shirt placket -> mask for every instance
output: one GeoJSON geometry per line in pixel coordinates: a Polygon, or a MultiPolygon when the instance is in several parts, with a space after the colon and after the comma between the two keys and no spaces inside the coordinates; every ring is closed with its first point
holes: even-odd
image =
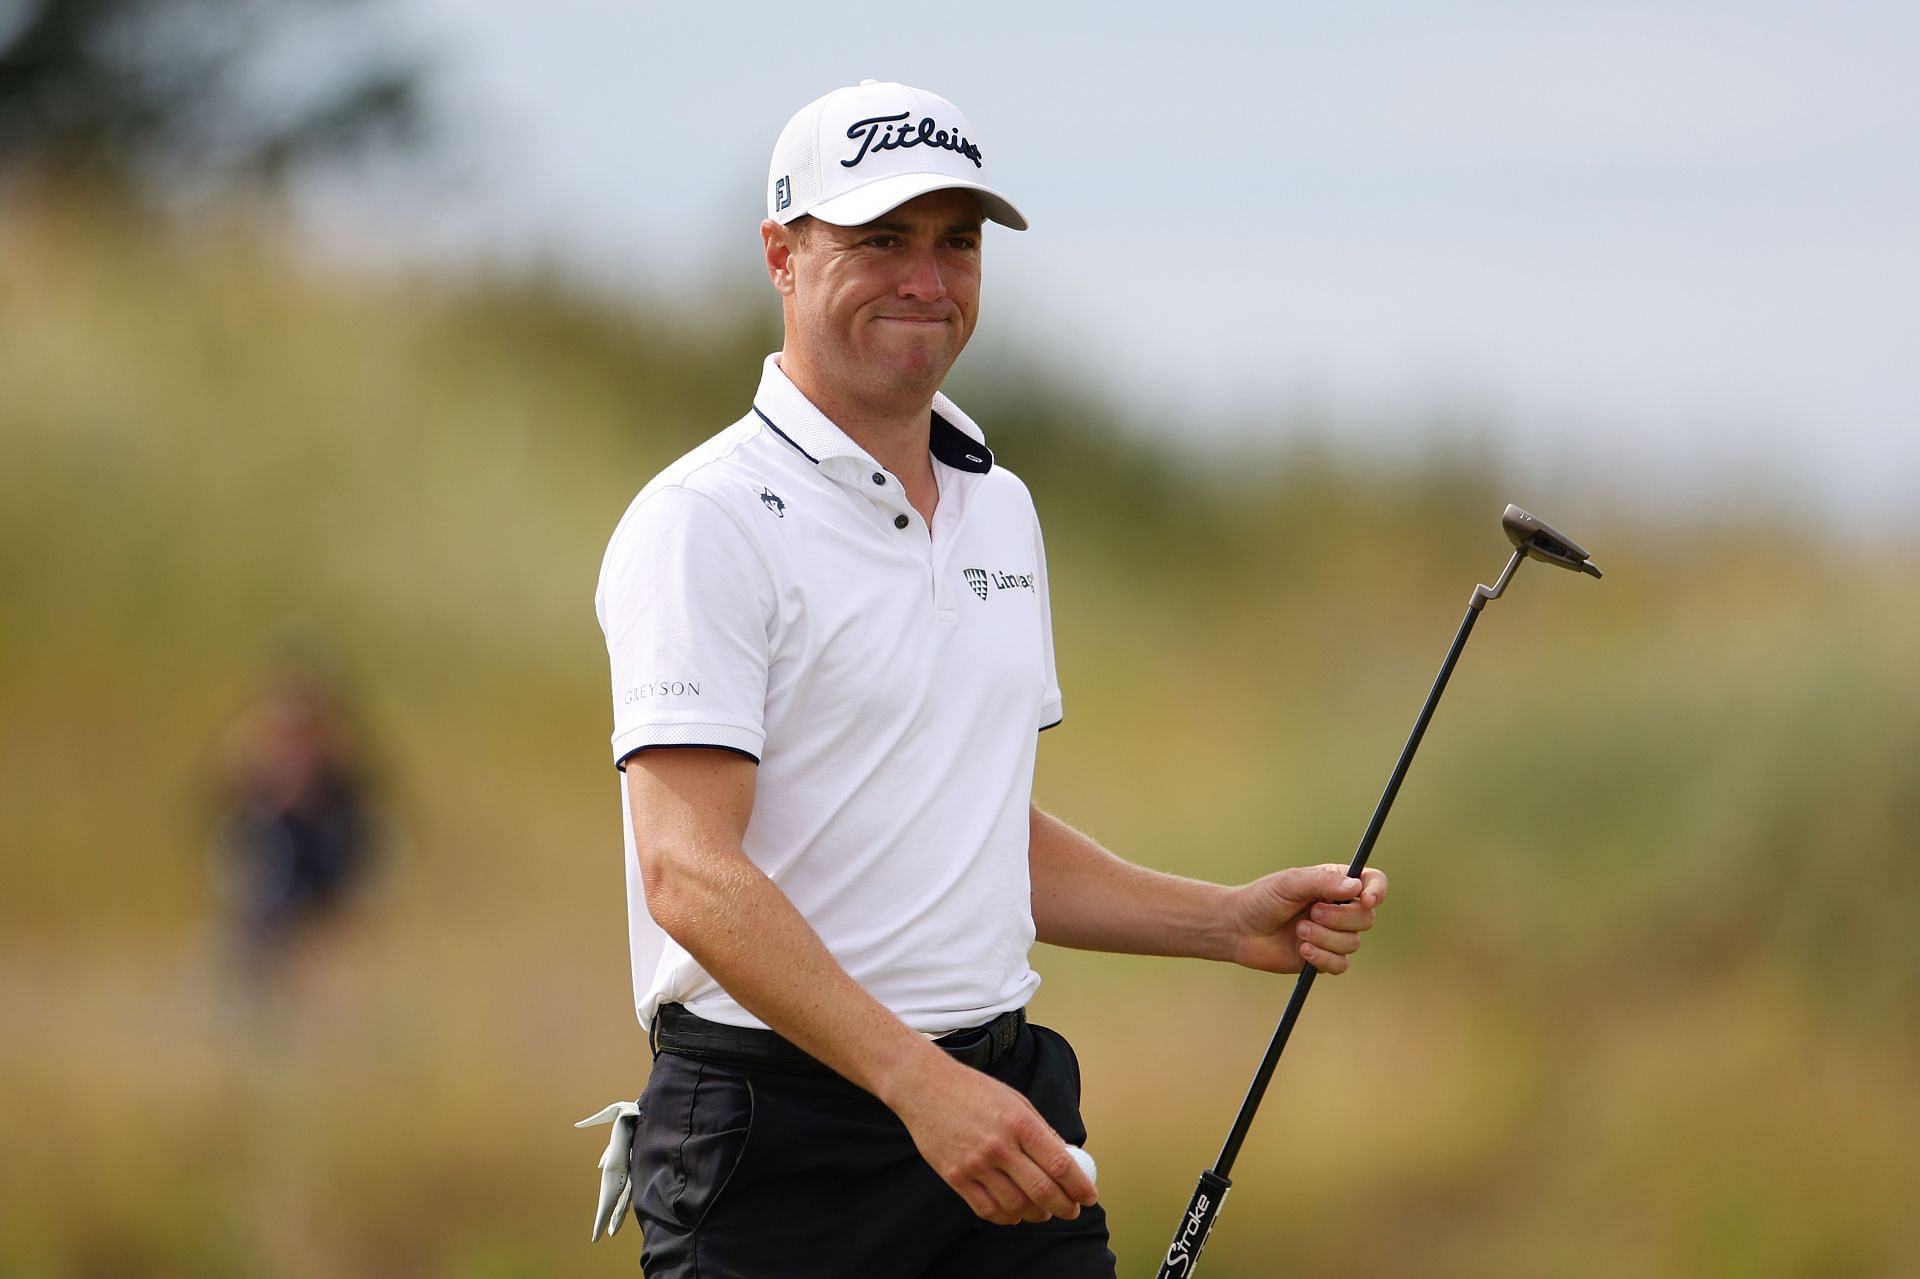
{"type": "MultiPolygon", "coordinates": [[[[907,499],[903,486],[897,478],[864,456],[836,458],[824,461],[823,466],[838,483],[858,494],[869,504],[884,535],[905,553],[913,556],[921,572],[928,600],[937,620],[952,621],[941,617],[935,562],[935,547],[932,531],[907,499]]],[[[945,526],[940,511],[936,507],[936,522],[945,526]]]]}
{"type": "Polygon", "coordinates": [[[932,595],[935,621],[943,625],[957,625],[960,616],[952,559],[960,542],[965,516],[970,477],[937,463],[934,468],[940,495],[935,511],[934,534],[931,538],[932,595]]]}

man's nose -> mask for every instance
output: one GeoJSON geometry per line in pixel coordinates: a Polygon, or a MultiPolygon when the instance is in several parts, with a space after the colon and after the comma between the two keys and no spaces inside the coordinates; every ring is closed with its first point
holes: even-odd
{"type": "Polygon", "coordinates": [[[903,266],[903,273],[899,286],[900,296],[932,301],[944,298],[946,291],[936,249],[930,245],[908,250],[903,266]]]}

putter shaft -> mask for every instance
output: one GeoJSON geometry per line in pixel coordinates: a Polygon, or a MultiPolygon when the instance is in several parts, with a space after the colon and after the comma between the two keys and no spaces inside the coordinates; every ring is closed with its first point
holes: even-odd
{"type": "MultiPolygon", "coordinates": [[[[1280,1021],[1213,1167],[1202,1173],[1198,1185],[1157,1274],[1157,1279],[1187,1279],[1193,1272],[1231,1182],[1231,1171],[1318,972],[1308,963],[1299,974],[1280,1021]]],[[[1515,551],[1493,588],[1478,585],[1451,645],[1348,867],[1348,877],[1359,877],[1367,862],[1420,743],[1476,621],[1488,600],[1500,597],[1525,554],[1524,548],[1515,551]]]]}
{"type": "MultiPolygon", "coordinates": [[[[1420,743],[1486,599],[1498,597],[1490,591],[1485,597],[1477,593],[1466,613],[1348,867],[1347,876],[1357,879],[1366,865],[1420,743]]],[[[1216,1175],[1227,1179],[1318,971],[1312,964],[1305,964],[1299,974],[1281,1020],[1213,1168],[1216,1175]]],[[[1522,556],[1516,552],[1500,582],[1502,589],[1522,556]]]]}

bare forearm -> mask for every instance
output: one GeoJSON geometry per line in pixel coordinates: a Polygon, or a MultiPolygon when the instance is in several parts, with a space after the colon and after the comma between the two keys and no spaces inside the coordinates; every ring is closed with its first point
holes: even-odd
{"type": "Polygon", "coordinates": [[[626,770],[633,832],[650,913],[743,1007],[852,1082],[870,1091],[900,1117],[926,1161],[980,1217],[1000,1224],[1078,1214],[1079,1206],[1096,1202],[1094,1188],[1031,1102],[1007,1085],[958,1062],[901,1021],[855,982],[784,893],[745,855],[742,845],[754,802],[755,765],[714,751],[667,749],[633,756],[626,770]]]}
{"type": "Polygon", "coordinates": [[[1233,938],[1226,926],[1222,904],[1227,888],[1140,867],[1111,854],[1091,838],[1035,807],[1031,810],[1029,855],[1033,913],[1038,940],[1073,948],[1128,953],[1222,959],[1232,958],[1233,938]]]}
{"type": "Polygon", "coordinates": [[[709,852],[648,883],[648,905],[656,920],[743,1007],[840,1074],[884,1100],[899,1089],[902,1076],[937,1063],[944,1056],[865,991],[849,975],[786,896],[740,852],[709,852]]]}

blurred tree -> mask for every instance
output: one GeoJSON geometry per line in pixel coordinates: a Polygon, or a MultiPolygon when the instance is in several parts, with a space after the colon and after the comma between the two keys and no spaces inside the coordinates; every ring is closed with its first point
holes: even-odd
{"type": "Polygon", "coordinates": [[[304,163],[418,142],[423,131],[420,64],[387,49],[369,14],[379,0],[0,0],[0,179],[33,172],[154,187],[216,179],[242,179],[271,186],[304,163]]]}

